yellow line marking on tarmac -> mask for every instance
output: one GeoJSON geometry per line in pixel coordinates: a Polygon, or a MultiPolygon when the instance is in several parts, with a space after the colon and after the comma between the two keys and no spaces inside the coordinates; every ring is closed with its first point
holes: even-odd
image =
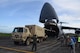
{"type": "Polygon", "coordinates": [[[33,52],[23,50],[19,50],[17,49],[11,48],[0,46],[0,48],[9,50],[13,50],[19,52],[30,53],[35,53],[33,52]]]}

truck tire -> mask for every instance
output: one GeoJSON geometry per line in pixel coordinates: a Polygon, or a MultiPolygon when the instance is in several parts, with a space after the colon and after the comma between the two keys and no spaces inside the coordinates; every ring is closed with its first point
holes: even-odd
{"type": "Polygon", "coordinates": [[[39,40],[42,42],[43,42],[43,39],[39,40]]]}
{"type": "Polygon", "coordinates": [[[42,38],[39,38],[39,43],[44,41],[43,40],[42,38]]]}
{"type": "Polygon", "coordinates": [[[25,41],[25,45],[30,45],[30,38],[29,38],[25,41]]]}
{"type": "Polygon", "coordinates": [[[15,41],[14,40],[14,44],[17,45],[20,43],[15,41]]]}
{"type": "Polygon", "coordinates": [[[40,43],[40,40],[38,40],[38,43],[40,43]]]}

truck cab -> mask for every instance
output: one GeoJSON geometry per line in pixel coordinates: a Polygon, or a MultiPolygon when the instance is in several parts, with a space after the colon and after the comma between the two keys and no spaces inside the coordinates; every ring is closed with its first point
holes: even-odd
{"type": "Polygon", "coordinates": [[[12,39],[14,42],[14,44],[19,44],[17,43],[21,42],[25,43],[26,39],[30,36],[31,36],[31,35],[28,28],[26,27],[27,28],[23,27],[15,27],[12,33],[12,39]]]}

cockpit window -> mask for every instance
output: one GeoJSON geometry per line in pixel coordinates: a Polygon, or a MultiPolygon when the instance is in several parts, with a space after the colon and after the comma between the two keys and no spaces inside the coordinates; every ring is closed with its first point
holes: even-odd
{"type": "Polygon", "coordinates": [[[23,28],[15,28],[13,32],[23,32],[23,28]]]}

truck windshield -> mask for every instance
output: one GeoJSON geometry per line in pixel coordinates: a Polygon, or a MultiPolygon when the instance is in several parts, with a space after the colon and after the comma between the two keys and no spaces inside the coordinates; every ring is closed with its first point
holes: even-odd
{"type": "Polygon", "coordinates": [[[23,32],[23,28],[16,28],[12,31],[15,32],[23,32]]]}

